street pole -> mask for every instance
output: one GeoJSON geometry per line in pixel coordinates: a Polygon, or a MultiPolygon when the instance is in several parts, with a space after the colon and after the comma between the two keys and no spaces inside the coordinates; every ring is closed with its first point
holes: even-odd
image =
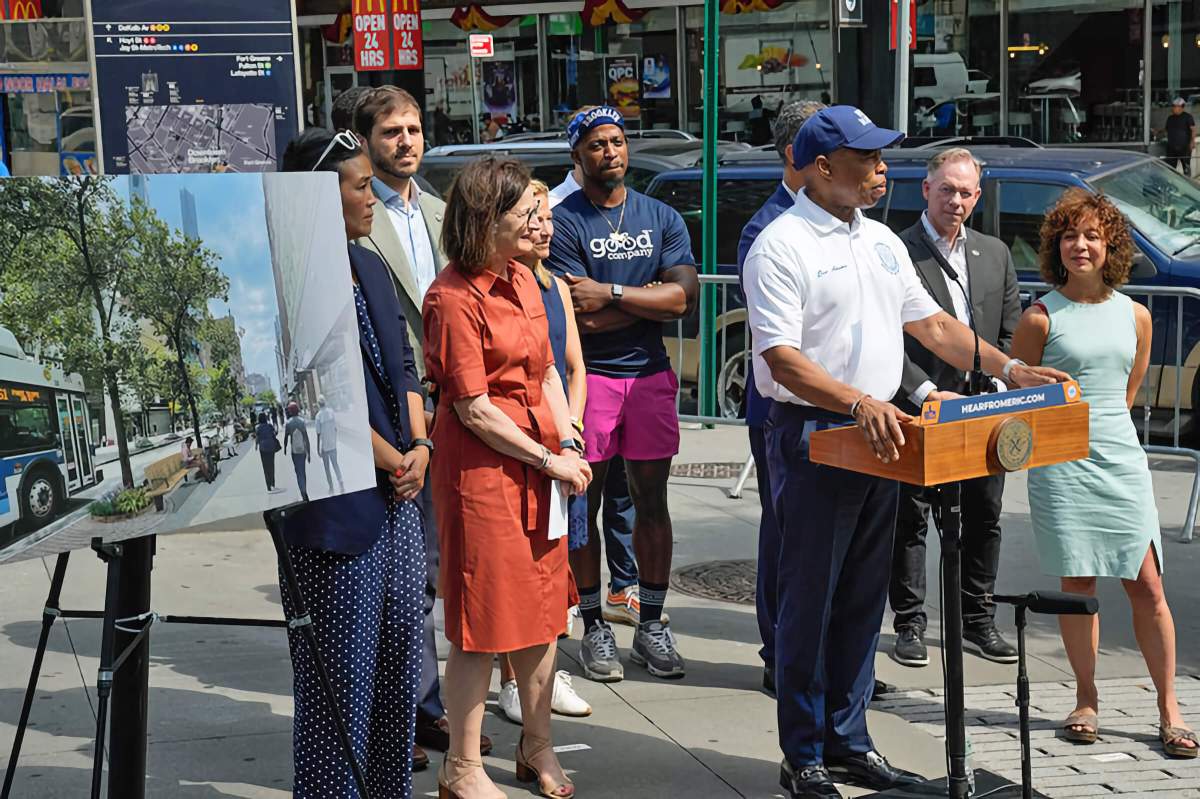
{"type": "MultiPolygon", "coordinates": [[[[717,274],[717,195],[718,173],[717,149],[718,133],[719,31],[720,0],[705,0],[704,19],[704,56],[702,100],[703,104],[703,134],[704,138],[703,161],[702,212],[703,226],[702,269],[704,274],[717,274]]],[[[715,416],[717,361],[715,325],[716,285],[710,282],[702,287],[700,315],[702,344],[699,385],[700,415],[715,416]]]]}
{"type": "MultiPolygon", "coordinates": [[[[111,716],[109,750],[109,799],[141,799],[145,794],[149,650],[149,635],[146,635],[115,672],[112,681],[111,716]]],[[[117,592],[117,619],[133,618],[148,611],[150,606],[151,574],[155,537],[149,536],[124,542],[117,592]]],[[[134,639],[135,635],[117,629],[114,650],[119,653],[134,639]]]]}
{"type": "Polygon", "coordinates": [[[472,135],[472,143],[479,144],[480,111],[476,77],[476,58],[470,56],[469,61],[469,69],[473,109],[473,117],[471,125],[472,135]]]}
{"type": "Polygon", "coordinates": [[[895,30],[896,52],[895,77],[895,129],[907,134],[909,115],[908,101],[910,77],[909,26],[911,4],[912,0],[898,0],[895,30]]]}

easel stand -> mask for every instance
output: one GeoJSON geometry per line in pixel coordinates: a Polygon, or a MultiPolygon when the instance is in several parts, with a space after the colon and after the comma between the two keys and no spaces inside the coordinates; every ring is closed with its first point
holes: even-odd
{"type": "Polygon", "coordinates": [[[122,616],[132,594],[144,593],[145,605],[149,599],[149,572],[154,543],[153,537],[122,542],[91,541],[91,548],[107,566],[104,611],[60,609],[60,599],[70,555],[69,551],[58,554],[42,618],[41,629],[0,797],[10,797],[51,628],[57,618],[101,619],[102,625],[100,660],[96,685],[98,704],[90,798],[100,799],[110,701],[114,723],[110,738],[109,799],[141,799],[145,795],[147,671],[149,632],[155,622],[297,629],[310,649],[322,692],[332,711],[338,739],[352,771],[361,798],[370,799],[364,772],[355,755],[343,714],[324,663],[283,534],[283,521],[303,505],[297,504],[264,512],[264,518],[279,560],[283,583],[294,612],[287,620],[165,615],[145,610],[127,618],[122,616]],[[117,653],[118,634],[132,636],[117,653]],[[138,550],[143,550],[151,556],[142,559],[138,550]],[[131,566],[145,567],[138,570],[131,575],[131,566]],[[134,670],[132,662],[142,660],[134,670]]]}

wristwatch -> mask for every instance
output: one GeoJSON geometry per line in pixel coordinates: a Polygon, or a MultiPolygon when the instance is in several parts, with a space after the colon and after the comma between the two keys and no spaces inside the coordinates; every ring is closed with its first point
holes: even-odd
{"type": "Polygon", "coordinates": [[[565,450],[569,449],[574,450],[582,456],[583,452],[578,441],[572,438],[560,440],[560,449],[565,450]]]}
{"type": "Polygon", "coordinates": [[[1023,366],[1028,366],[1024,361],[1017,358],[1011,358],[1004,366],[1002,370],[1002,377],[1005,381],[1009,380],[1010,373],[1013,368],[1018,365],[1023,366]]]}
{"type": "Polygon", "coordinates": [[[416,438],[411,441],[409,449],[410,451],[418,447],[426,447],[430,455],[432,455],[434,451],[434,444],[429,438],[416,438]]]}
{"type": "Polygon", "coordinates": [[[611,296],[614,301],[619,300],[623,297],[623,285],[614,283],[611,286],[611,296]]]}

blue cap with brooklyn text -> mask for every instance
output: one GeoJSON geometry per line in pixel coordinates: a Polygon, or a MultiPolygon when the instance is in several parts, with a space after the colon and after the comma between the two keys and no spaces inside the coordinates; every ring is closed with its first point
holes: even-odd
{"type": "Polygon", "coordinates": [[[877,150],[893,146],[905,138],[905,133],[876,126],[864,112],[853,106],[839,105],[823,109],[808,119],[799,130],[793,142],[793,166],[798,170],[812,163],[819,155],[826,155],[840,148],[863,150],[877,150]]]}
{"type": "Polygon", "coordinates": [[[617,109],[610,106],[600,106],[577,114],[567,126],[567,135],[569,146],[573,149],[585,133],[597,127],[604,125],[615,125],[624,130],[625,126],[624,115],[617,109]]]}

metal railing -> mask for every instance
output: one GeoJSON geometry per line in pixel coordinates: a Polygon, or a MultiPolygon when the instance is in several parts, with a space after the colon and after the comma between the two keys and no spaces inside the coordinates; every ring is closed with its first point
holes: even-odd
{"type": "MultiPolygon", "coordinates": [[[[676,400],[681,422],[709,425],[745,425],[741,413],[745,389],[752,378],[748,321],[737,277],[730,275],[701,275],[701,299],[699,311],[692,318],[665,325],[664,339],[681,386],[676,400]],[[714,409],[710,414],[701,412],[707,407],[714,409]]],[[[1134,409],[1141,407],[1140,422],[1135,418],[1143,448],[1149,454],[1188,458],[1194,465],[1194,475],[1180,541],[1191,542],[1200,504],[1200,452],[1184,439],[1184,415],[1200,413],[1200,408],[1193,407],[1194,381],[1200,378],[1200,363],[1188,366],[1190,350],[1185,351],[1186,307],[1194,320],[1200,317],[1200,290],[1191,288],[1129,285],[1121,291],[1146,305],[1155,321],[1156,333],[1173,320],[1172,341],[1157,344],[1152,351],[1161,355],[1152,358],[1134,409]],[[1154,426],[1154,417],[1169,417],[1169,426],[1154,426]]],[[[1041,282],[1021,282],[1022,298],[1035,299],[1053,288],[1041,282]]],[[[729,495],[736,497],[749,474],[749,459],[729,495]]],[[[1193,423],[1192,436],[1200,436],[1200,425],[1193,423]]]]}
{"type": "MultiPolygon", "coordinates": [[[[1182,441],[1185,381],[1189,386],[1187,398],[1190,414],[1200,413],[1194,405],[1196,370],[1187,368],[1189,353],[1184,351],[1185,303],[1191,302],[1194,315],[1200,315],[1200,290],[1182,287],[1127,285],[1120,290],[1147,307],[1158,329],[1160,321],[1174,317],[1174,336],[1162,349],[1153,346],[1151,361],[1134,407],[1141,407],[1141,417],[1139,434],[1146,453],[1187,458],[1193,462],[1195,469],[1186,513],[1179,540],[1186,543],[1192,541],[1200,497],[1200,452],[1182,441]],[[1170,417],[1169,430],[1155,429],[1152,423],[1155,410],[1170,417]],[[1169,439],[1168,444],[1151,444],[1152,435],[1156,440],[1169,439]],[[1169,376],[1174,392],[1163,390],[1169,376]],[[1161,352],[1163,357],[1154,358],[1155,351],[1161,352]],[[1163,304],[1167,304],[1167,313],[1163,314],[1163,304]],[[1169,402],[1163,405],[1165,392],[1169,402]],[[1167,357],[1173,350],[1173,358],[1167,357]]],[[[1052,289],[1048,284],[1037,282],[1020,282],[1022,299],[1034,300],[1052,289]]]]}

